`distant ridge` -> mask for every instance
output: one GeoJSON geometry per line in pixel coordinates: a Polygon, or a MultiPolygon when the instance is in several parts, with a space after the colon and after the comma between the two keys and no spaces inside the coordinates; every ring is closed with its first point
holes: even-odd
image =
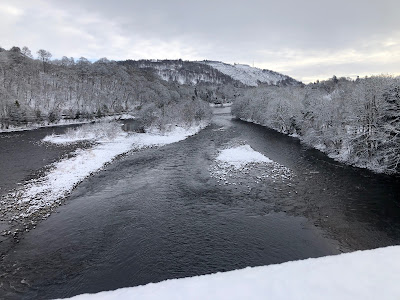
{"type": "Polygon", "coordinates": [[[216,61],[194,61],[172,60],[156,60],[128,60],[119,62],[119,63],[136,67],[140,69],[145,69],[153,72],[158,75],[161,79],[168,81],[174,81],[180,84],[194,85],[203,84],[216,84],[218,85],[231,84],[238,87],[245,86],[257,86],[261,84],[266,85],[297,85],[302,83],[290,77],[273,71],[251,67],[243,64],[235,64],[233,65],[216,61]]]}
{"type": "Polygon", "coordinates": [[[235,64],[233,65],[221,62],[213,61],[205,61],[205,64],[209,65],[234,79],[239,81],[248,86],[258,86],[261,82],[270,85],[292,85],[300,83],[294,79],[286,75],[281,74],[270,70],[256,68],[248,65],[242,64],[235,64]]]}

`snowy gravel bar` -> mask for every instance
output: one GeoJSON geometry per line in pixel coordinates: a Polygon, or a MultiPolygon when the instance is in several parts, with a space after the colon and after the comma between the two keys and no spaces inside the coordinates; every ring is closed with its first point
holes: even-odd
{"type": "Polygon", "coordinates": [[[68,194],[74,187],[91,174],[101,169],[108,163],[118,156],[128,152],[132,150],[155,146],[160,146],[180,141],[200,131],[206,124],[195,126],[188,128],[176,127],[166,133],[154,132],[129,134],[122,131],[117,125],[97,124],[89,125],[87,130],[74,130],[73,134],[53,135],[45,137],[43,141],[58,144],[67,144],[87,140],[97,143],[89,149],[78,149],[71,158],[67,158],[53,164],[50,171],[43,177],[27,183],[22,189],[17,191],[13,198],[18,198],[18,205],[20,208],[20,214],[14,219],[25,218],[47,207],[59,204],[60,200],[68,194]]]}
{"type": "Polygon", "coordinates": [[[361,251],[333,256],[284,263],[276,265],[264,266],[188,278],[169,280],[154,284],[129,288],[124,288],[112,291],[81,295],[70,298],[75,300],[132,299],[175,299],[230,299],[275,299],[295,300],[300,299],[314,300],[329,299],[353,300],[358,299],[367,300],[377,299],[386,300],[400,298],[400,245],[372,250],[361,251]]]}
{"type": "Polygon", "coordinates": [[[251,146],[247,144],[243,144],[239,145],[236,145],[220,150],[218,154],[215,158],[215,163],[209,168],[210,176],[216,179],[219,185],[246,185],[249,189],[262,182],[264,184],[269,180],[273,182],[289,180],[294,176],[293,172],[288,168],[272,160],[251,148],[251,146]]]}
{"type": "Polygon", "coordinates": [[[237,168],[243,167],[245,165],[251,163],[272,163],[272,160],[271,160],[260,153],[255,151],[248,145],[242,145],[236,147],[225,149],[220,152],[216,159],[219,161],[229,164],[237,168]]]}

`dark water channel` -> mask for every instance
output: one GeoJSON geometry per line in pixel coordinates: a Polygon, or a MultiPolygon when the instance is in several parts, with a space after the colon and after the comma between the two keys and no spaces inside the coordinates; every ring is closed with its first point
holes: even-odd
{"type": "Polygon", "coordinates": [[[47,143],[40,143],[45,136],[53,134],[63,134],[67,128],[75,127],[80,125],[69,125],[71,126],[50,127],[33,130],[7,133],[0,133],[0,195],[5,193],[14,188],[19,184],[31,178],[42,168],[58,160],[63,156],[75,149],[77,145],[60,146],[47,143]]]}
{"type": "Polygon", "coordinates": [[[319,152],[302,146],[297,140],[256,125],[234,120],[227,114],[215,115],[212,125],[198,134],[183,141],[156,149],[148,149],[132,153],[116,161],[78,186],[57,213],[38,225],[36,229],[26,234],[19,244],[3,258],[0,293],[7,299],[54,298],[144,284],[169,279],[230,270],[251,266],[265,265],[356,250],[398,244],[400,240],[399,182],[395,179],[342,165],[331,160],[319,152]],[[243,141],[273,160],[291,169],[295,175],[291,183],[267,181],[250,191],[244,187],[221,185],[208,173],[216,151],[232,141],[243,141]]]}

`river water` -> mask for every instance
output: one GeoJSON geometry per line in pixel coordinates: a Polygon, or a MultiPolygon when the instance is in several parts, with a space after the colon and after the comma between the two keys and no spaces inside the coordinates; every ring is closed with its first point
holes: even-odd
{"type": "Polygon", "coordinates": [[[77,147],[77,145],[69,145],[65,146],[46,143],[40,143],[45,136],[53,134],[63,134],[67,128],[75,127],[80,125],[69,125],[71,126],[49,127],[40,128],[35,130],[15,132],[5,133],[0,133],[0,195],[6,193],[20,184],[36,175],[36,173],[44,167],[58,160],[63,156],[69,153],[77,147]]]}
{"type": "Polygon", "coordinates": [[[163,280],[211,273],[252,266],[265,265],[362,249],[398,244],[400,239],[399,181],[393,178],[346,166],[333,161],[318,151],[305,147],[296,140],[260,126],[232,119],[226,108],[216,109],[212,124],[198,134],[183,141],[156,149],[149,149],[133,152],[115,161],[105,169],[81,183],[58,210],[28,234],[3,258],[0,293],[9,299],[53,298],[139,285],[163,280]],[[243,185],[222,185],[209,174],[216,152],[232,142],[246,143],[269,158],[292,170],[294,176],[290,181],[268,180],[255,185],[250,176],[243,185]]]}

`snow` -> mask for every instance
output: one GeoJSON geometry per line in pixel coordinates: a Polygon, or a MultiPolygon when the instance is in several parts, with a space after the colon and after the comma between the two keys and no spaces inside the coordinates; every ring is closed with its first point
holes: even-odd
{"type": "Polygon", "coordinates": [[[80,149],[76,150],[73,157],[64,159],[53,164],[50,171],[44,177],[27,182],[22,189],[15,192],[14,198],[19,199],[17,204],[21,211],[21,213],[13,219],[25,218],[39,211],[59,204],[61,199],[67,195],[76,185],[91,174],[101,169],[108,163],[118,156],[131,150],[154,146],[160,146],[180,141],[196,133],[206,126],[206,124],[202,124],[188,128],[176,127],[169,132],[163,134],[159,132],[129,134],[121,130],[114,132],[113,125],[109,125],[108,129],[106,124],[93,124],[93,132],[87,129],[85,138],[81,136],[78,132],[73,139],[73,134],[57,136],[52,135],[45,138],[43,141],[57,143],[70,143],[86,139],[90,139],[98,143],[89,149],[80,149]],[[111,130],[114,135],[106,138],[104,135],[95,136],[99,132],[97,128],[104,126],[106,130],[111,130]]]}
{"type": "Polygon", "coordinates": [[[243,145],[235,147],[222,150],[216,159],[220,161],[231,165],[237,168],[243,167],[245,165],[251,163],[259,163],[263,162],[268,163],[272,163],[272,160],[271,160],[260,153],[255,151],[248,145],[243,145]]]}
{"type": "Polygon", "coordinates": [[[61,135],[49,135],[44,138],[42,142],[48,142],[56,144],[67,144],[79,142],[84,141],[90,141],[105,142],[110,141],[119,136],[125,136],[128,134],[121,131],[121,124],[114,122],[102,122],[95,124],[86,124],[81,126],[77,128],[72,128],[67,129],[66,133],[61,135]]]}
{"type": "Polygon", "coordinates": [[[296,133],[289,134],[290,137],[296,138],[300,138],[300,135],[296,133]]]}
{"type": "Polygon", "coordinates": [[[329,300],[379,299],[390,300],[399,299],[400,291],[400,246],[389,247],[324,257],[291,262],[281,264],[249,268],[227,272],[180,279],[167,280],[156,284],[151,283],[146,285],[93,294],[84,294],[69,298],[74,300],[133,299],[149,300],[154,299],[216,299],[221,300],[250,299],[254,300],[261,299],[287,300],[296,299],[318,300],[322,299],[329,300]]]}
{"type": "Polygon", "coordinates": [[[230,107],[232,106],[232,102],[227,102],[225,103],[217,104],[211,103],[209,103],[209,106],[214,108],[215,107],[230,107]]]}
{"type": "Polygon", "coordinates": [[[271,84],[275,84],[278,82],[287,78],[286,76],[270,71],[252,67],[242,64],[238,64],[232,65],[220,62],[213,62],[207,61],[206,64],[216,69],[222,73],[231,77],[236,80],[240,81],[244,84],[251,86],[258,86],[259,82],[271,84]]]}
{"type": "Polygon", "coordinates": [[[0,133],[18,132],[23,131],[35,130],[39,128],[52,127],[66,126],[71,125],[77,125],[90,123],[97,122],[101,122],[117,120],[121,120],[134,119],[135,117],[131,114],[123,114],[121,115],[107,116],[90,120],[92,119],[76,119],[78,120],[70,119],[61,119],[54,123],[47,122],[43,123],[28,123],[27,125],[15,126],[10,125],[8,129],[3,128],[2,130],[0,127],[0,133]]]}
{"type": "Polygon", "coordinates": [[[290,169],[278,163],[273,161],[260,153],[252,149],[250,145],[246,144],[242,144],[220,150],[215,159],[215,163],[209,167],[210,176],[217,180],[218,185],[229,185],[236,186],[240,185],[245,186],[250,190],[258,185],[262,183],[265,184],[268,182],[283,182],[291,179],[294,175],[290,169]]]}
{"type": "Polygon", "coordinates": [[[120,120],[124,120],[135,119],[135,116],[131,115],[133,114],[126,113],[121,115],[120,115],[118,119],[120,120]]]}

